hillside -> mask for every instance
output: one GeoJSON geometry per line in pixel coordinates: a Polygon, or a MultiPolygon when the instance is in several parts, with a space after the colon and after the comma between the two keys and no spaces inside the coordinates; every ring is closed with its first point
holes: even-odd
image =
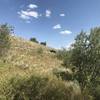
{"type": "Polygon", "coordinates": [[[10,44],[11,42],[10,48],[7,53],[7,55],[2,59],[1,57],[0,64],[0,100],[42,100],[42,98],[44,98],[43,100],[66,100],[67,97],[68,99],[69,100],[82,100],[81,97],[82,99],[80,88],[77,84],[71,81],[66,81],[66,82],[59,79],[54,75],[53,70],[58,68],[62,66],[61,65],[62,61],[58,60],[56,56],[56,53],[50,51],[55,50],[53,49],[39,44],[25,40],[24,39],[13,36],[11,36],[10,39],[10,44]],[[51,96],[48,98],[46,97],[51,96]],[[39,99],[36,98],[38,97],[39,99]],[[77,88],[77,92],[76,90],[77,88]]]}
{"type": "Polygon", "coordinates": [[[17,73],[17,74],[26,73],[24,72],[31,73],[32,73],[33,69],[35,71],[39,71],[40,74],[40,72],[42,73],[46,73],[51,72],[53,68],[58,67],[60,66],[61,62],[62,61],[60,61],[56,58],[55,54],[50,52],[50,49],[52,49],[45,46],[38,44],[37,43],[28,41],[21,38],[15,37],[11,37],[11,47],[9,51],[8,52],[7,56],[6,56],[4,61],[1,61],[2,65],[0,65],[0,69],[3,69],[1,70],[0,71],[0,76],[2,76],[2,74],[6,76],[7,76],[12,73],[12,75],[17,73]],[[6,67],[1,67],[4,66],[6,67]],[[20,72],[21,70],[21,73],[20,72]]]}

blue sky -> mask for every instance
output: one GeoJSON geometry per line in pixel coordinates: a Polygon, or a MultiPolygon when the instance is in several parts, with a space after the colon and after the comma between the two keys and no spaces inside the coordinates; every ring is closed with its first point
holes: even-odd
{"type": "Polygon", "coordinates": [[[0,0],[0,24],[7,23],[14,26],[15,28],[15,34],[18,36],[20,36],[26,39],[28,39],[31,37],[35,37],[40,41],[46,41],[49,47],[50,46],[56,48],[64,47],[68,47],[74,40],[75,36],[82,30],[86,31],[88,32],[90,28],[97,27],[95,26],[100,26],[100,0],[0,0]]]}

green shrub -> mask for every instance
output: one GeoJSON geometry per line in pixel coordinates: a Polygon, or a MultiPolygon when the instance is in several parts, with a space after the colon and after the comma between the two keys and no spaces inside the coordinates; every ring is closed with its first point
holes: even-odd
{"type": "Polygon", "coordinates": [[[89,88],[91,94],[94,98],[94,100],[99,100],[100,96],[100,81],[98,85],[93,85],[95,86],[91,85],[93,86],[89,88]]]}
{"type": "Polygon", "coordinates": [[[32,37],[34,38],[30,38],[30,41],[37,43],[39,43],[36,38],[32,37]]]}
{"type": "Polygon", "coordinates": [[[23,77],[16,75],[18,76],[13,77],[7,81],[8,82],[2,84],[0,88],[0,90],[2,86],[2,91],[1,89],[0,94],[1,100],[82,100],[81,92],[79,86],[74,84],[75,83],[71,82],[68,83],[61,80],[53,77],[52,76],[48,77],[50,76],[45,77],[38,75],[33,75],[30,77],[23,77]]]}
{"type": "Polygon", "coordinates": [[[58,68],[57,68],[53,70],[54,75],[56,75],[59,79],[59,77],[63,80],[73,80],[73,71],[72,73],[71,69],[62,67],[58,68]]]}
{"type": "Polygon", "coordinates": [[[62,65],[67,68],[71,68],[72,66],[70,59],[71,57],[71,52],[72,54],[71,50],[68,50],[64,48],[60,50],[58,50],[58,51],[56,55],[57,55],[57,58],[63,61],[63,64],[62,65]]]}
{"type": "Polygon", "coordinates": [[[63,49],[57,51],[57,58],[61,60],[62,60],[66,57],[67,53],[67,51],[64,47],[63,49]]]}
{"type": "Polygon", "coordinates": [[[42,42],[39,44],[46,46],[48,44],[46,42],[42,42]]]}
{"type": "Polygon", "coordinates": [[[5,56],[3,55],[7,54],[7,52],[10,46],[10,38],[9,37],[12,31],[12,28],[10,27],[6,24],[2,25],[0,25],[0,57],[5,56]]]}

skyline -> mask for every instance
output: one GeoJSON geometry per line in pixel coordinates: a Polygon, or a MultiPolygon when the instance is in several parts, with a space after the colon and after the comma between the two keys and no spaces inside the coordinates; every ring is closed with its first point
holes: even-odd
{"type": "Polygon", "coordinates": [[[46,41],[48,46],[56,48],[67,47],[69,47],[72,42],[73,44],[74,39],[78,33],[82,30],[89,32],[90,29],[94,27],[100,26],[100,12],[99,14],[100,8],[100,0],[64,0],[60,1],[56,0],[15,0],[1,0],[0,3],[0,24],[5,23],[7,23],[15,27],[15,34],[26,39],[31,39],[29,38],[34,37],[39,41],[46,41]]]}

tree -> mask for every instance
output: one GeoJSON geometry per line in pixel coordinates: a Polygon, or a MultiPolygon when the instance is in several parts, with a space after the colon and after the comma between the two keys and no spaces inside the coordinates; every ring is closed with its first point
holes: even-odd
{"type": "Polygon", "coordinates": [[[71,60],[72,64],[78,68],[78,70],[76,78],[79,82],[82,88],[83,87],[84,87],[86,83],[87,77],[87,70],[86,72],[87,68],[87,56],[88,58],[87,53],[88,41],[88,37],[85,32],[82,31],[77,37],[76,36],[75,43],[73,45],[72,55],[71,60]]]}
{"type": "Polygon", "coordinates": [[[4,25],[0,25],[0,57],[3,57],[6,53],[7,55],[7,52],[10,46],[10,34],[11,34],[13,30],[12,27],[8,26],[10,25],[5,24],[4,25]]]}
{"type": "Polygon", "coordinates": [[[30,37],[30,41],[37,43],[39,43],[36,38],[32,37],[31,39],[30,37]]]}
{"type": "MultiPolygon", "coordinates": [[[[100,82],[100,77],[99,79],[100,73],[100,28],[93,28],[95,29],[91,29],[90,34],[88,35],[84,32],[83,31],[76,37],[75,42],[73,45],[71,60],[71,63],[78,68],[78,69],[77,73],[75,77],[79,82],[81,86],[82,90],[84,90],[86,88],[90,89],[90,90],[92,93],[94,89],[98,86],[100,82]]],[[[96,98],[95,100],[97,100],[96,98]]]]}
{"type": "Polygon", "coordinates": [[[90,54],[89,58],[90,56],[89,60],[90,58],[89,64],[91,67],[91,69],[93,73],[91,75],[91,79],[92,83],[94,79],[95,80],[98,76],[99,78],[100,72],[100,28],[93,28],[95,29],[91,29],[91,33],[89,37],[89,42],[90,40],[89,45],[89,56],[90,54]]]}

